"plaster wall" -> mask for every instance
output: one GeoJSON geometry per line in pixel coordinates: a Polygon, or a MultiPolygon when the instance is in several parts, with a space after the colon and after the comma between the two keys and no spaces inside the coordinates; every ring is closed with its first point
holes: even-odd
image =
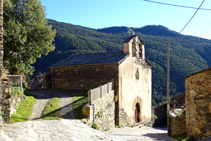
{"type": "MultiPolygon", "coordinates": [[[[130,125],[135,123],[135,107],[136,103],[140,103],[140,120],[145,123],[149,122],[151,119],[151,100],[152,74],[151,67],[149,66],[144,66],[137,63],[138,58],[134,57],[130,54],[128,58],[122,63],[119,66],[119,108],[125,109],[124,110],[128,117],[128,121],[130,125]],[[137,80],[136,75],[138,69],[139,74],[139,78],[137,80]]],[[[130,46],[129,48],[129,52],[132,52],[130,46]]],[[[140,59],[140,61],[145,61],[142,59],[140,59]]]]}

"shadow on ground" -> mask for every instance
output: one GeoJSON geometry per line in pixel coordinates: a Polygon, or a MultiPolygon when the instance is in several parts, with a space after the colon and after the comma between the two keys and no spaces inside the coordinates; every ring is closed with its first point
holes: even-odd
{"type": "Polygon", "coordinates": [[[43,117],[49,116],[56,112],[60,111],[66,111],[62,113],[60,117],[64,119],[73,119],[73,116],[69,116],[74,114],[74,119],[80,119],[85,117],[82,114],[82,108],[83,106],[81,102],[84,102],[84,99],[88,97],[87,92],[87,91],[68,90],[40,90],[38,91],[27,91],[25,92],[32,96],[34,95],[34,96],[37,100],[48,99],[52,98],[57,97],[61,99],[68,98],[79,97],[81,98],[78,98],[72,102],[67,102],[69,103],[64,106],[60,107],[60,108],[49,113],[39,118],[31,119],[34,120],[40,119],[43,117]],[[77,105],[74,107],[73,109],[73,105],[77,105]]]}

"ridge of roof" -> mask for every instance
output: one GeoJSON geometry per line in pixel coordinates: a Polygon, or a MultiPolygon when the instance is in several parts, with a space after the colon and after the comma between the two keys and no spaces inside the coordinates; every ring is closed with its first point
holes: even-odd
{"type": "Polygon", "coordinates": [[[210,68],[205,69],[191,74],[191,75],[186,76],[185,79],[193,75],[203,72],[207,70],[211,70],[211,66],[210,68]]]}
{"type": "Polygon", "coordinates": [[[137,36],[138,36],[139,39],[143,45],[145,45],[138,35],[133,35],[129,37],[122,43],[127,43],[131,41],[131,39],[132,39],[137,36]]]}

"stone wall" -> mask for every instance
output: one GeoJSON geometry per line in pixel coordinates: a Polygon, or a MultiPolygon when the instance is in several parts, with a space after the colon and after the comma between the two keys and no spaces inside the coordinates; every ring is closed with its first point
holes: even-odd
{"type": "Polygon", "coordinates": [[[187,133],[188,137],[194,137],[195,139],[199,139],[206,138],[211,136],[211,68],[204,70],[195,74],[193,74],[185,79],[185,87],[186,91],[185,93],[186,97],[185,101],[186,107],[186,121],[187,133]]]}
{"type": "Polygon", "coordinates": [[[170,124],[169,122],[171,129],[171,136],[174,135],[179,135],[183,133],[186,133],[186,112],[181,109],[175,109],[171,111],[169,115],[170,115],[170,124]]]}
{"type": "Polygon", "coordinates": [[[75,66],[63,67],[59,67],[51,68],[51,72],[53,76],[53,88],[68,89],[74,89],[87,90],[92,89],[104,84],[112,81],[113,80],[118,80],[118,64],[116,63],[112,64],[105,64],[91,65],[75,66]]]}
{"type": "Polygon", "coordinates": [[[123,127],[131,125],[129,123],[129,118],[127,114],[124,110],[123,108],[119,108],[119,126],[123,127]]]}
{"type": "MultiPolygon", "coordinates": [[[[2,92],[1,85],[2,87],[1,83],[2,79],[3,65],[3,0],[0,0],[0,97],[2,97],[2,92]]],[[[0,106],[0,129],[3,129],[3,123],[1,111],[1,104],[0,106]]]]}
{"type": "MultiPolygon", "coordinates": [[[[157,118],[154,123],[153,125],[154,127],[158,127],[167,126],[167,104],[165,103],[160,103],[162,104],[158,106],[153,108],[153,111],[155,112],[151,113],[157,116],[157,118]]],[[[185,108],[185,93],[181,93],[183,94],[180,94],[176,96],[172,97],[171,101],[170,102],[170,109],[172,110],[180,108],[180,109],[184,110],[185,108]]]]}
{"type": "Polygon", "coordinates": [[[53,88],[52,87],[52,75],[49,73],[43,73],[43,89],[53,88]]]}
{"type": "Polygon", "coordinates": [[[163,104],[153,108],[154,109],[154,113],[153,114],[157,116],[157,118],[154,123],[153,126],[154,127],[158,127],[167,126],[167,104],[165,104],[161,103],[163,104]]]}
{"type": "Polygon", "coordinates": [[[185,108],[185,93],[180,93],[182,94],[177,95],[173,97],[172,96],[171,103],[174,109],[177,108],[185,108]]]}
{"type": "Polygon", "coordinates": [[[115,108],[114,95],[114,91],[111,91],[111,92],[102,96],[103,97],[99,99],[94,101],[92,105],[88,105],[88,104],[83,107],[83,111],[84,115],[90,116],[89,117],[89,122],[93,123],[92,122],[97,124],[100,128],[100,130],[106,130],[112,128],[114,128],[115,124],[115,108]]]}
{"type": "Polygon", "coordinates": [[[7,121],[5,122],[9,121],[10,117],[11,101],[11,84],[7,79],[3,79],[1,86],[2,84],[2,94],[0,103],[1,105],[1,111],[3,111],[4,115],[4,121],[7,121]]]}

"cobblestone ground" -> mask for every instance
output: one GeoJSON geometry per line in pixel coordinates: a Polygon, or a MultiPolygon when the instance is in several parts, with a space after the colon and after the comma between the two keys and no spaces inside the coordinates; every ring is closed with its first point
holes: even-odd
{"type": "Polygon", "coordinates": [[[72,112],[71,95],[67,93],[63,92],[49,91],[38,91],[32,93],[38,95],[37,102],[34,107],[34,111],[29,121],[25,122],[10,124],[5,124],[4,129],[7,136],[0,134],[0,141],[7,140],[7,141],[11,140],[18,141],[102,141],[142,141],[161,140],[168,141],[174,140],[167,137],[167,133],[166,128],[151,128],[143,126],[140,129],[139,126],[122,128],[114,128],[104,132],[93,129],[79,120],[73,118],[72,112]],[[61,108],[60,114],[65,119],[57,120],[43,120],[39,117],[41,117],[41,112],[50,97],[58,96],[60,99],[59,103],[61,108]],[[7,135],[9,138],[8,140],[7,135]]]}
{"type": "Polygon", "coordinates": [[[20,123],[10,124],[5,125],[4,130],[5,128],[6,135],[10,138],[16,141],[101,141],[99,140],[108,141],[134,141],[141,140],[139,141],[164,140],[168,140],[170,141],[174,139],[167,138],[167,133],[166,129],[162,129],[162,128],[157,129],[146,127],[138,128],[140,127],[128,128],[115,128],[108,131],[103,132],[90,128],[88,125],[84,124],[79,120],[73,120],[64,119],[60,120],[49,120],[29,121],[20,123]]]}

